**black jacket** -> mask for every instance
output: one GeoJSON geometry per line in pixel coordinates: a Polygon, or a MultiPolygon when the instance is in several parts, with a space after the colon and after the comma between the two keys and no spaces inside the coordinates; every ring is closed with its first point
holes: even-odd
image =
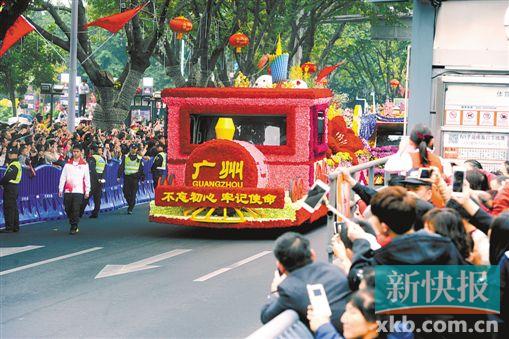
{"type": "Polygon", "coordinates": [[[162,156],[159,154],[158,154],[154,157],[154,161],[151,167],[151,172],[161,171],[158,168],[162,166],[164,160],[162,156]]]}
{"type": "Polygon", "coordinates": [[[467,264],[455,246],[449,238],[444,237],[422,230],[412,233],[403,235],[394,239],[387,245],[375,251],[371,250],[368,240],[361,239],[354,241],[353,246],[354,255],[352,259],[352,265],[348,277],[351,289],[357,289],[361,279],[361,272],[366,266],[387,265],[462,265],[467,264]]]}
{"type": "Polygon", "coordinates": [[[344,311],[351,292],[349,288],[346,276],[339,268],[331,264],[320,262],[314,262],[290,273],[287,278],[282,281],[278,288],[279,296],[271,296],[269,302],[263,306],[261,313],[261,319],[262,323],[266,323],[287,309],[293,309],[299,314],[300,320],[308,326],[307,313],[307,308],[310,303],[307,290],[307,284],[323,284],[331,308],[332,314],[331,321],[336,328],[340,331],[340,318],[344,311]]]}

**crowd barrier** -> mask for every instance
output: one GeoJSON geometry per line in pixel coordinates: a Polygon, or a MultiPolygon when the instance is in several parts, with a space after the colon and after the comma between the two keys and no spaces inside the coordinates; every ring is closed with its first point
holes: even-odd
{"type": "Polygon", "coordinates": [[[310,331],[299,319],[298,314],[293,310],[286,310],[266,324],[247,337],[247,339],[267,339],[272,338],[283,339],[288,338],[313,339],[314,335],[310,331]]]}
{"type": "MultiPolygon", "coordinates": [[[[18,205],[19,209],[20,224],[32,223],[32,222],[62,219],[66,217],[63,205],[63,198],[58,197],[58,185],[61,172],[61,168],[50,165],[43,165],[35,169],[36,176],[31,176],[28,168],[23,168],[23,174],[19,189],[18,205]]],[[[105,178],[106,182],[103,187],[103,191],[101,199],[101,212],[110,211],[124,207],[127,205],[122,193],[123,179],[119,182],[117,180],[117,172],[121,162],[117,160],[112,160],[106,165],[105,172],[105,178]]],[[[145,175],[145,180],[140,182],[137,197],[137,203],[143,203],[148,202],[154,198],[153,183],[152,177],[150,169],[153,159],[147,161],[143,160],[143,167],[145,175]]],[[[3,191],[0,187],[0,228],[5,225],[3,209],[3,191]]],[[[85,214],[88,216],[93,209],[93,199],[91,198],[85,210],[85,214]]],[[[6,168],[0,168],[0,177],[2,177],[6,168]]]]}

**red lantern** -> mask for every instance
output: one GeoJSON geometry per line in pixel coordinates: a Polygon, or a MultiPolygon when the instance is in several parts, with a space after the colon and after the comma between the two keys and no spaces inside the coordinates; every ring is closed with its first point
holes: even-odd
{"type": "Polygon", "coordinates": [[[244,34],[239,32],[232,35],[229,39],[229,43],[231,46],[236,48],[236,53],[240,53],[242,48],[248,45],[249,43],[249,38],[244,34]]]}
{"type": "Polygon", "coordinates": [[[183,38],[183,34],[186,33],[186,34],[192,30],[193,26],[192,22],[186,18],[182,16],[180,16],[170,20],[169,25],[171,30],[177,33],[177,39],[180,40],[183,38]]]}
{"type": "Polygon", "coordinates": [[[307,62],[301,65],[302,72],[303,71],[305,73],[315,73],[317,69],[316,64],[315,64],[311,62],[307,62]]]}
{"type": "Polygon", "coordinates": [[[394,89],[398,87],[400,84],[400,82],[398,80],[394,79],[393,78],[390,82],[390,86],[394,89]]]}

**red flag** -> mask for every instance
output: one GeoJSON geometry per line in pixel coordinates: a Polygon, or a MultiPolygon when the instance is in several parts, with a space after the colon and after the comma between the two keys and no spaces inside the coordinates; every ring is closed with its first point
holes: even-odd
{"type": "Polygon", "coordinates": [[[316,78],[316,82],[319,82],[329,75],[338,67],[344,63],[344,61],[343,61],[339,63],[338,64],[326,67],[322,69],[319,73],[316,78]]]}
{"type": "Polygon", "coordinates": [[[116,33],[124,27],[139,11],[145,7],[148,3],[139,6],[135,8],[116,14],[98,19],[85,25],[84,28],[87,28],[91,26],[96,26],[101,27],[113,33],[116,33]]]}
{"type": "Polygon", "coordinates": [[[7,31],[0,50],[0,58],[7,52],[7,50],[23,37],[35,29],[23,16],[19,16],[17,20],[14,23],[7,31]]]}

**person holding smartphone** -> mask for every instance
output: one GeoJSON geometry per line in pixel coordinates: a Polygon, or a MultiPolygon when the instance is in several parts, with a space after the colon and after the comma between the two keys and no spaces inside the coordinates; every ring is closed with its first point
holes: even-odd
{"type": "Polygon", "coordinates": [[[311,249],[309,240],[302,235],[294,232],[288,232],[277,238],[274,249],[274,254],[277,260],[276,264],[277,270],[272,284],[268,302],[263,307],[261,313],[261,323],[267,323],[281,313],[288,309],[293,309],[298,313],[301,320],[308,325],[306,314],[310,300],[308,294],[308,285],[322,284],[325,295],[329,296],[328,300],[332,316],[332,323],[337,330],[341,330],[340,318],[343,313],[351,292],[344,272],[334,265],[323,262],[317,262],[315,252],[311,249]]]}
{"type": "Polygon", "coordinates": [[[408,137],[403,137],[398,152],[390,157],[385,166],[385,170],[392,173],[406,173],[412,169],[435,166],[442,175],[443,173],[443,167],[441,159],[433,153],[434,141],[433,143],[434,138],[430,129],[426,126],[422,124],[417,124],[412,130],[408,137]]]}
{"type": "Polygon", "coordinates": [[[344,329],[341,334],[337,332],[330,322],[330,318],[322,316],[318,313],[310,306],[308,309],[307,317],[309,321],[311,330],[316,334],[315,338],[341,339],[342,338],[349,339],[360,338],[373,339],[379,337],[377,319],[375,313],[375,308],[374,291],[371,289],[367,289],[356,292],[353,296],[350,301],[346,306],[345,311],[340,320],[344,329]]]}

